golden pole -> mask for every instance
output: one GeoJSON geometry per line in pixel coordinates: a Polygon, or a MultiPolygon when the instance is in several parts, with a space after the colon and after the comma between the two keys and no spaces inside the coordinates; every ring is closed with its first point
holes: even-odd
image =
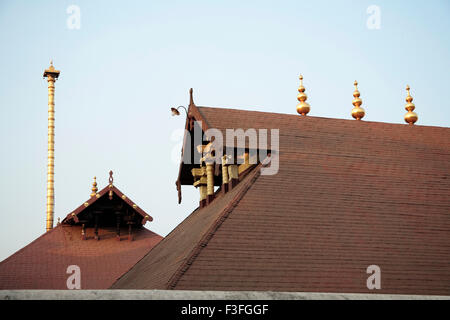
{"type": "Polygon", "coordinates": [[[50,231],[53,227],[54,205],[54,135],[55,121],[54,96],[55,88],[54,84],[56,80],[59,76],[60,72],[54,68],[52,61],[51,60],[49,68],[45,70],[43,76],[47,78],[48,84],[48,152],[47,175],[47,195],[46,218],[46,231],[50,231]]]}

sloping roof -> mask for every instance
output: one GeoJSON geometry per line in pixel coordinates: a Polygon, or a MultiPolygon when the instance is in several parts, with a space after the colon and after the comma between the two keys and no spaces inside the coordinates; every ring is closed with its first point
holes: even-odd
{"type": "Polygon", "coordinates": [[[67,216],[60,224],[0,263],[0,289],[67,289],[66,280],[71,275],[66,273],[67,267],[71,265],[79,265],[81,272],[81,289],[107,289],[121,275],[128,270],[163,238],[159,235],[142,227],[148,221],[153,221],[152,217],[135,204],[117,188],[113,185],[109,184],[94,196],[90,198],[67,216]],[[101,218],[97,223],[99,240],[94,239],[95,235],[95,229],[91,210],[96,210],[101,218]],[[123,214],[127,213],[132,219],[125,221],[123,217],[117,221],[116,213],[123,214]],[[128,237],[128,224],[132,225],[132,235],[133,241],[126,241],[128,237]],[[82,225],[85,225],[86,239],[82,239],[82,225]],[[117,238],[117,222],[120,226],[120,242],[117,238]],[[112,191],[112,198],[108,197],[109,191],[112,191]]]}
{"type": "Polygon", "coordinates": [[[224,216],[226,216],[239,201],[245,193],[248,187],[254,179],[253,175],[249,175],[235,188],[226,194],[218,193],[213,205],[208,206],[203,209],[197,209],[189,216],[175,229],[164,238],[159,245],[155,246],[143,259],[144,263],[138,263],[133,268],[133,272],[126,273],[117,286],[121,287],[124,282],[126,287],[158,288],[163,289],[173,287],[183,273],[186,266],[190,261],[194,260],[204,244],[208,242],[209,236],[213,234],[220,224],[224,216]],[[150,269],[152,271],[143,277],[150,269]]]}
{"type": "Polygon", "coordinates": [[[450,128],[335,119],[216,108],[197,107],[212,128],[280,128],[279,154],[280,162],[278,175],[258,175],[259,167],[250,173],[238,187],[206,207],[195,211],[128,272],[115,283],[113,288],[219,290],[257,290],[323,292],[372,292],[366,286],[368,265],[378,265],[381,270],[381,289],[375,293],[428,294],[450,295],[450,128]],[[237,194],[241,194],[239,201],[232,200],[237,194]],[[218,218],[221,223],[213,227],[218,218]]]}
{"type": "MultiPolygon", "coordinates": [[[[105,289],[112,285],[121,275],[127,271],[138,261],[154,246],[160,241],[162,237],[142,227],[134,232],[134,241],[117,241],[115,228],[99,228],[100,241],[93,240],[94,235],[92,229],[88,229],[87,240],[81,240],[81,227],[60,224],[0,263],[0,290],[13,289],[67,289],[66,280],[71,275],[66,273],[68,266],[75,265],[80,266],[81,276],[81,289],[105,289]]],[[[127,233],[127,228],[123,228],[122,235],[127,233]]]]}

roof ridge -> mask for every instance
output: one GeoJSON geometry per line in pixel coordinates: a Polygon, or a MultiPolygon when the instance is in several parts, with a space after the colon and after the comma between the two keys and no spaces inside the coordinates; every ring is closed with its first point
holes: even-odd
{"type": "Polygon", "coordinates": [[[196,119],[196,121],[201,121],[205,122],[206,127],[204,129],[202,125],[202,127],[205,131],[211,127],[208,120],[198,107],[195,105],[191,106],[190,105],[190,109],[192,107],[191,114],[192,112],[192,116],[202,118],[200,119],[196,119]]]}
{"type": "Polygon", "coordinates": [[[250,188],[260,175],[260,168],[264,165],[262,161],[255,167],[253,172],[248,174],[252,174],[249,179],[242,188],[234,197],[222,211],[221,213],[199,241],[187,256],[185,260],[178,268],[169,280],[166,286],[166,289],[174,289],[178,282],[186,271],[187,271],[201,251],[208,243],[216,232],[238,204],[250,188]]]}
{"type": "MultiPolygon", "coordinates": [[[[206,119],[206,115],[204,115],[201,109],[213,109],[234,111],[247,112],[277,115],[295,117],[300,118],[298,114],[290,113],[285,113],[270,111],[266,111],[246,109],[242,109],[235,107],[226,107],[204,106],[196,106],[201,115],[206,119]]],[[[356,121],[353,119],[341,118],[321,116],[309,115],[308,114],[307,118],[312,118],[330,120],[350,121],[352,122],[356,121]]],[[[386,124],[388,125],[405,126],[405,124],[400,122],[393,122],[370,120],[364,120],[365,123],[386,124]]],[[[419,127],[428,127],[439,128],[450,129],[449,127],[442,125],[436,125],[418,124],[414,124],[419,127]]]]}

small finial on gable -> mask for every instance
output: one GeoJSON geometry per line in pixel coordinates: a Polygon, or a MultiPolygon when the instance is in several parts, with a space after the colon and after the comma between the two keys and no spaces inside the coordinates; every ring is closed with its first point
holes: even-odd
{"type": "Polygon", "coordinates": [[[113,185],[113,172],[114,171],[110,170],[109,175],[109,184],[112,185],[113,185]]]}
{"type": "Polygon", "coordinates": [[[94,181],[92,185],[92,189],[91,189],[92,191],[90,195],[92,197],[96,195],[98,190],[97,186],[96,177],[94,177],[94,181]]]}
{"type": "Polygon", "coordinates": [[[110,170],[109,175],[109,190],[110,188],[108,195],[110,200],[114,199],[113,198],[113,189],[112,191],[113,185],[113,172],[114,171],[110,170]]]}
{"type": "Polygon", "coordinates": [[[190,101],[189,105],[195,105],[193,98],[193,90],[191,87],[189,91],[190,97],[190,101]]]}

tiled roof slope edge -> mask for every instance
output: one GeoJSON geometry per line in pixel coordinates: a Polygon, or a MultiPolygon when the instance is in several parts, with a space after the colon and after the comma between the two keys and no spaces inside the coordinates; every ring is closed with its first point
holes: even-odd
{"type": "Polygon", "coordinates": [[[167,285],[167,289],[175,289],[178,282],[183,275],[189,268],[195,260],[203,248],[206,247],[211,238],[213,237],[215,232],[219,229],[221,225],[227,218],[231,214],[233,210],[239,203],[246,193],[257,179],[260,175],[263,163],[259,163],[252,172],[248,173],[251,175],[248,180],[238,194],[232,199],[209,229],[204,235],[198,243],[192,250],[188,256],[185,261],[172,276],[169,280],[167,285]]]}

